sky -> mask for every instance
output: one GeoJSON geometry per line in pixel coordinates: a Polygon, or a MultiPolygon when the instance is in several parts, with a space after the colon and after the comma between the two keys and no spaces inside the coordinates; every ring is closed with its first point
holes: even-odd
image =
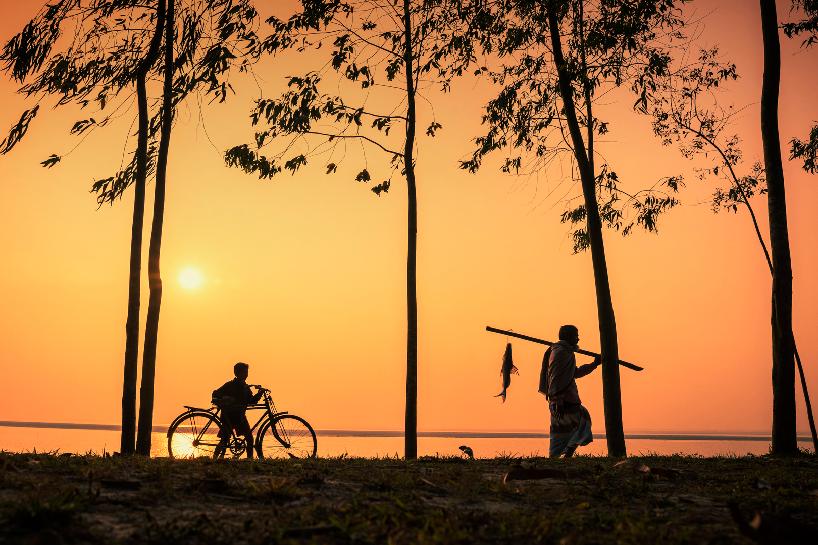
{"type": "MultiPolygon", "coordinates": [[[[250,363],[250,381],[270,387],[279,408],[305,416],[317,428],[401,430],[404,410],[406,205],[405,184],[396,178],[389,193],[379,197],[352,179],[354,163],[327,177],[321,164],[263,182],[223,164],[222,150],[250,139],[249,111],[260,90],[254,81],[241,80],[227,104],[181,110],[170,153],[162,263],[164,290],[158,346],[155,424],[166,424],[187,405],[208,405],[211,391],[230,378],[236,360],[250,363]]],[[[434,140],[419,138],[418,178],[419,430],[541,430],[547,428],[547,406],[536,390],[543,347],[514,341],[514,357],[521,374],[513,378],[505,405],[497,397],[505,338],[485,331],[486,324],[552,340],[563,322],[578,325],[583,349],[599,348],[591,255],[572,255],[569,228],[559,223],[563,194],[577,191],[558,169],[525,179],[501,174],[492,160],[476,175],[458,169],[457,161],[468,156],[480,131],[481,108],[493,91],[485,82],[465,77],[448,94],[428,91],[442,129],[434,140]]],[[[622,358],[646,367],[642,373],[621,369],[625,431],[766,431],[771,423],[770,279],[747,214],[712,213],[707,201],[715,182],[695,180],[695,165],[653,137],[648,119],[631,113],[629,96],[615,93],[602,111],[612,119],[611,132],[597,146],[628,187],[644,187],[667,175],[683,173],[689,181],[680,206],[661,220],[659,235],[638,232],[627,238],[606,231],[605,242],[622,358]]],[[[0,162],[0,420],[119,423],[132,199],[130,190],[116,205],[97,208],[90,182],[114,171],[121,159],[129,125],[114,126],[91,137],[50,171],[38,162],[74,146],[67,130],[80,114],[75,111],[43,110],[25,140],[0,162]]],[[[734,126],[743,141],[745,169],[762,158],[758,117],[762,64],[757,1],[692,1],[689,16],[702,20],[701,45],[717,44],[737,65],[741,79],[729,85],[721,100],[745,108],[734,126]]],[[[813,395],[818,397],[818,278],[818,182],[796,163],[785,161],[791,247],[793,256],[795,334],[813,395]]],[[[818,117],[814,94],[818,84],[818,51],[804,51],[782,35],[781,141],[805,134],[818,117]]],[[[274,96],[311,59],[288,57],[261,64],[256,71],[265,96],[274,96]]],[[[40,0],[3,1],[0,38],[4,43],[38,11],[40,0]]],[[[27,104],[6,76],[0,79],[0,127],[11,127],[27,104]]],[[[600,373],[580,379],[580,394],[599,432],[604,432],[600,373]]],[[[798,387],[798,429],[808,429],[798,387]]],[[[765,199],[753,201],[766,230],[765,199]]],[[[144,286],[142,329],[148,301],[144,286]]]]}

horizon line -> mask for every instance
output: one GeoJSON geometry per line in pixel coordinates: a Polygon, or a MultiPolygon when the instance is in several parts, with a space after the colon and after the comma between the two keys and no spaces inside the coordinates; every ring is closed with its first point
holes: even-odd
{"type": "MultiPolygon", "coordinates": [[[[711,440],[734,441],[771,441],[771,436],[762,431],[755,435],[751,432],[741,433],[697,432],[699,433],[669,432],[665,433],[654,432],[650,433],[625,433],[625,439],[672,440],[711,440]]],[[[526,431],[428,431],[417,431],[417,437],[436,438],[495,438],[544,439],[549,437],[548,432],[526,431]]],[[[121,425],[60,422],[15,421],[0,421],[0,427],[89,430],[102,431],[121,431],[121,425]]],[[[316,434],[331,437],[404,437],[403,430],[362,430],[340,429],[315,429],[316,434]]],[[[152,431],[156,433],[166,433],[169,426],[153,426],[152,431]]],[[[806,435],[797,435],[798,442],[810,441],[810,437],[806,435]]],[[[597,439],[606,437],[605,433],[596,433],[592,436],[597,439]]]]}

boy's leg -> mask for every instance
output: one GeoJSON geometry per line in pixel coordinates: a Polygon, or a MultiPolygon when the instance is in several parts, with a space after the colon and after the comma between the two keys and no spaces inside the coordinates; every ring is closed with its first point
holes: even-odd
{"type": "Polygon", "coordinates": [[[576,450],[577,446],[575,445],[571,445],[566,448],[564,452],[564,458],[571,458],[574,454],[576,450]]]}
{"type": "Polygon", "coordinates": [[[237,431],[240,435],[244,437],[246,448],[246,455],[248,459],[253,459],[253,438],[251,429],[248,421],[245,414],[243,414],[239,423],[238,422],[237,431]]]}
{"type": "Polygon", "coordinates": [[[219,442],[214,451],[214,459],[222,458],[226,450],[229,437],[229,429],[227,430],[220,430],[218,435],[219,439],[219,442]]]}
{"type": "Polygon", "coordinates": [[[233,425],[234,419],[230,413],[231,412],[223,409],[221,416],[222,426],[218,434],[219,442],[214,452],[214,458],[218,459],[223,457],[226,452],[230,440],[232,435],[233,425]]]}

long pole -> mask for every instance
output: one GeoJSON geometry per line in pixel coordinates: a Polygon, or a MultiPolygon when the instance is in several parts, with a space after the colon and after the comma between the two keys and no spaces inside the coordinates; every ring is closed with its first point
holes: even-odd
{"type": "MultiPolygon", "coordinates": [[[[514,332],[487,326],[486,330],[490,332],[517,338],[528,341],[549,346],[556,344],[556,343],[549,341],[514,332]]],[[[645,368],[623,360],[619,360],[619,365],[637,371],[641,371],[645,368]]],[[[600,355],[596,353],[577,348],[573,351],[580,354],[592,357],[599,357],[600,355]]]]}

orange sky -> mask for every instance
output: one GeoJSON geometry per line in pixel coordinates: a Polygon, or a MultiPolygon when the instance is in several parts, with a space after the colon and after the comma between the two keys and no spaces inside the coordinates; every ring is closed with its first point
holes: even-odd
{"type": "MultiPolygon", "coordinates": [[[[229,377],[235,360],[250,362],[250,380],[268,385],[282,408],[304,415],[318,428],[393,429],[402,428],[405,355],[405,186],[397,179],[388,195],[378,198],[344,172],[327,177],[321,165],[264,182],[223,166],[221,150],[248,140],[248,111],[257,91],[249,82],[236,82],[237,94],[228,104],[205,111],[210,143],[194,111],[182,111],[171,149],[162,265],[165,288],[160,326],[155,423],[167,423],[186,404],[208,403],[210,391],[229,377]],[[205,279],[199,290],[184,290],[176,279],[185,267],[198,267],[205,279]]],[[[514,378],[505,406],[492,396],[500,390],[499,366],[505,339],[483,331],[487,324],[552,338],[561,322],[580,326],[583,347],[596,350],[598,337],[590,255],[573,256],[567,228],[559,223],[561,190],[545,198],[561,181],[554,171],[538,180],[509,178],[488,165],[476,176],[456,169],[479,131],[480,107],[491,94],[486,85],[466,78],[448,95],[431,95],[443,130],[434,141],[419,139],[419,429],[503,430],[544,429],[547,409],[536,388],[542,350],[537,346],[513,343],[520,376],[514,378]]],[[[614,123],[600,150],[630,188],[649,185],[662,176],[684,172],[689,182],[683,205],[660,223],[660,236],[638,233],[626,239],[608,232],[606,242],[622,357],[645,366],[643,373],[622,370],[625,431],[768,430],[770,421],[769,275],[746,215],[712,214],[706,201],[713,185],[696,182],[689,163],[673,148],[662,148],[651,134],[649,120],[628,113],[630,99],[609,107],[614,123]]],[[[92,179],[111,173],[119,163],[127,125],[100,132],[51,171],[38,166],[47,155],[70,149],[71,111],[43,111],[26,140],[0,162],[0,301],[0,420],[119,422],[132,192],[112,208],[98,209],[88,190],[92,179]]],[[[818,180],[785,162],[795,283],[796,336],[814,396],[818,399],[818,283],[814,272],[818,262],[818,180]]],[[[761,67],[757,1],[693,1],[697,16],[707,14],[703,42],[718,41],[742,74],[725,99],[748,107],[738,125],[748,163],[761,158],[758,113],[761,67]]],[[[806,53],[782,37],[781,140],[804,135],[817,118],[818,50],[806,53]]],[[[0,38],[5,42],[38,10],[40,0],[3,2],[0,38]]],[[[258,67],[271,96],[304,60],[284,59],[258,67]]],[[[0,127],[7,130],[25,106],[7,79],[0,80],[0,127]]],[[[596,374],[581,380],[580,392],[601,433],[603,423],[600,376],[596,374]]],[[[807,430],[799,394],[799,430],[807,430]]],[[[755,203],[763,218],[765,201],[755,203]]]]}

